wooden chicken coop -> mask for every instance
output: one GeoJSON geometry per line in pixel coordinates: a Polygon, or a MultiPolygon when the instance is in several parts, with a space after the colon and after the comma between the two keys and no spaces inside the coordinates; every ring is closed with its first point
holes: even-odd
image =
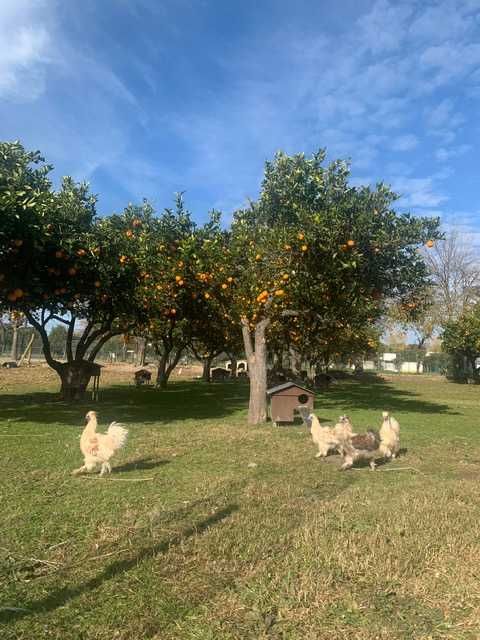
{"type": "Polygon", "coordinates": [[[287,382],[266,390],[269,400],[269,407],[270,417],[274,425],[285,422],[293,422],[295,418],[295,413],[300,406],[307,407],[312,413],[314,404],[314,393],[307,389],[292,382],[287,382]]]}

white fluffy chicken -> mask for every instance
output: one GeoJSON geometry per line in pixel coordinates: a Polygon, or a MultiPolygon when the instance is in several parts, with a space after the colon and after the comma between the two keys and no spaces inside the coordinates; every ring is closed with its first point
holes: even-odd
{"type": "Polygon", "coordinates": [[[399,451],[400,445],[399,432],[400,434],[400,426],[397,420],[392,416],[390,416],[388,412],[384,411],[382,414],[383,420],[379,433],[381,441],[380,450],[382,454],[385,458],[391,458],[394,460],[399,451]]]}
{"type": "Polygon", "coordinates": [[[340,450],[341,443],[350,436],[354,435],[351,423],[347,416],[341,416],[338,423],[334,427],[322,426],[318,418],[314,413],[310,413],[307,407],[299,407],[298,410],[304,422],[309,429],[314,443],[318,448],[318,452],[315,457],[320,458],[327,457],[329,453],[336,450],[340,450]]]}
{"type": "Polygon", "coordinates": [[[123,426],[116,422],[112,422],[108,428],[107,434],[97,433],[97,413],[94,411],[89,411],[86,415],[86,426],[80,438],[80,448],[84,456],[84,464],[80,468],[73,471],[71,475],[77,475],[86,472],[94,471],[97,466],[101,465],[100,476],[111,472],[110,460],[117,450],[123,447],[125,444],[128,432],[123,426]]]}
{"type": "Polygon", "coordinates": [[[329,427],[322,427],[319,420],[315,414],[311,413],[308,417],[310,424],[310,430],[313,442],[318,446],[318,452],[315,457],[317,458],[326,457],[330,451],[334,451],[337,447],[338,443],[338,439],[335,434],[333,428],[329,427]]]}

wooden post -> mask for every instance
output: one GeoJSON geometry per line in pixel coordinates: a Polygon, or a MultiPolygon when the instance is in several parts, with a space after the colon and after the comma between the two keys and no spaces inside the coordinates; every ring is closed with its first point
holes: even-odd
{"type": "Polygon", "coordinates": [[[22,355],[19,362],[19,366],[21,366],[26,359],[28,360],[28,364],[30,364],[32,348],[33,343],[35,338],[35,335],[32,331],[32,334],[27,345],[27,346],[22,355]]]}

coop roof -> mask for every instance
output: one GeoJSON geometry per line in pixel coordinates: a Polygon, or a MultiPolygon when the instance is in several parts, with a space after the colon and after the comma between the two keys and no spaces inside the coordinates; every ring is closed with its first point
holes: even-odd
{"type": "Polygon", "coordinates": [[[293,382],[285,382],[285,383],[278,385],[267,390],[267,394],[272,395],[281,391],[294,387],[299,389],[305,391],[310,394],[313,395],[312,391],[293,382]]]}

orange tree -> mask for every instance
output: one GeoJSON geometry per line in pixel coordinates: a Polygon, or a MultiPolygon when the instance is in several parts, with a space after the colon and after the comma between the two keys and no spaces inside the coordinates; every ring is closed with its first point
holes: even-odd
{"type": "Polygon", "coordinates": [[[210,369],[213,359],[222,353],[227,353],[233,362],[242,351],[242,343],[240,327],[230,313],[232,294],[236,285],[234,276],[235,266],[230,265],[231,253],[229,242],[229,233],[221,227],[219,214],[213,211],[209,222],[196,230],[194,249],[190,259],[191,272],[190,276],[195,286],[191,296],[193,300],[192,312],[190,318],[190,337],[189,346],[197,358],[203,362],[203,379],[210,381],[210,369]]]}
{"type": "Polygon", "coordinates": [[[195,310],[195,293],[197,288],[193,274],[192,262],[195,251],[197,228],[189,213],[184,207],[181,195],[178,195],[175,210],[166,209],[161,216],[152,221],[148,241],[140,249],[139,258],[143,266],[140,276],[140,285],[137,290],[137,304],[143,309],[145,314],[142,322],[137,325],[137,331],[152,343],[158,358],[157,386],[165,389],[171,374],[191,339],[191,320],[195,310]]]}
{"type": "Polygon", "coordinates": [[[74,183],[70,178],[65,178],[60,189],[54,191],[48,176],[50,169],[38,152],[28,152],[18,143],[0,143],[0,214],[3,222],[0,231],[0,291],[3,305],[12,311],[24,313],[41,338],[46,361],[61,378],[61,392],[65,399],[76,399],[81,397],[91,377],[96,356],[104,344],[113,336],[123,332],[136,321],[137,309],[131,305],[138,282],[138,249],[142,243],[143,227],[149,223],[150,211],[146,207],[141,218],[128,209],[121,215],[104,218],[96,218],[95,202],[86,185],[74,183]],[[53,357],[48,332],[49,325],[56,322],[67,327],[66,362],[60,362],[53,357]]]}
{"type": "Polygon", "coordinates": [[[140,247],[138,258],[142,266],[139,285],[136,291],[136,304],[145,311],[143,321],[137,325],[136,331],[151,341],[158,356],[157,386],[165,388],[169,378],[184,351],[189,347],[204,364],[207,371],[213,357],[232,348],[235,331],[223,310],[221,303],[229,286],[220,281],[223,268],[226,232],[221,229],[219,213],[212,212],[209,221],[203,225],[197,225],[183,203],[183,198],[179,194],[174,210],[167,209],[151,223],[148,241],[140,247]]]}
{"type": "MultiPolygon", "coordinates": [[[[293,156],[280,153],[267,165],[259,199],[247,209],[236,212],[232,225],[230,244],[230,264],[235,283],[231,298],[231,314],[241,325],[250,374],[249,423],[256,424],[266,420],[266,366],[268,331],[273,322],[291,323],[293,318],[298,318],[298,342],[317,342],[332,338],[332,326],[337,330],[340,344],[341,333],[359,335],[383,314],[386,300],[408,300],[414,291],[428,279],[427,269],[417,247],[438,237],[438,220],[397,213],[392,207],[397,196],[382,183],[375,188],[349,186],[349,166],[340,160],[324,166],[325,153],[321,151],[307,158],[302,154],[293,156]]],[[[332,344],[332,353],[339,350],[332,344]]]]}

